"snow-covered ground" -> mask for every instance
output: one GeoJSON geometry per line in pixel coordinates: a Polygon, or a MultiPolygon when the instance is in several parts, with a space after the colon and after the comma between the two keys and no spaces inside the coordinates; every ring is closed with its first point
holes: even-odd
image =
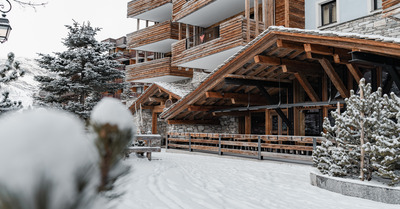
{"type": "MultiPolygon", "coordinates": [[[[29,108],[33,103],[33,95],[39,93],[39,82],[34,80],[34,76],[41,75],[45,75],[46,71],[43,69],[38,67],[34,59],[18,57],[15,59],[21,63],[21,68],[25,71],[25,75],[19,78],[15,81],[9,82],[11,83],[7,85],[1,86],[1,91],[5,90],[10,92],[10,99],[13,101],[21,101],[24,109],[29,108]]],[[[0,59],[0,66],[6,62],[6,59],[0,59]]]]}
{"type": "Polygon", "coordinates": [[[132,209],[136,208],[145,209],[163,209],[167,208],[176,209],[182,208],[187,209],[223,208],[252,209],[276,209],[280,208],[289,209],[372,209],[380,208],[389,209],[398,209],[399,205],[391,205],[358,198],[350,197],[327,191],[310,185],[309,172],[315,169],[311,166],[264,160],[260,161],[249,159],[194,153],[173,153],[164,151],[160,153],[153,153],[153,161],[149,162],[146,158],[138,158],[134,154],[124,162],[131,165],[132,169],[130,174],[120,179],[117,183],[118,190],[126,193],[110,204],[118,209],[132,209]]]}

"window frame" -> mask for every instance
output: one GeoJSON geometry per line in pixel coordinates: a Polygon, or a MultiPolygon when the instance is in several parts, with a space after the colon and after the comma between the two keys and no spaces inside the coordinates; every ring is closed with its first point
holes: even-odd
{"type": "Polygon", "coordinates": [[[338,21],[338,14],[337,16],[338,10],[338,5],[336,0],[332,0],[332,1],[325,2],[320,4],[319,6],[320,10],[320,16],[321,26],[325,26],[339,22],[338,21]],[[333,19],[333,10],[331,5],[329,8],[329,12],[328,16],[329,18],[328,23],[324,24],[324,11],[323,7],[334,3],[335,4],[336,10],[336,19],[335,21],[331,20],[333,19]]]}

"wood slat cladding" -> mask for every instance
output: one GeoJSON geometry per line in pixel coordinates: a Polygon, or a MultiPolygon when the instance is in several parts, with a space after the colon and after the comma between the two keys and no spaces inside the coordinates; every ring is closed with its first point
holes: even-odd
{"type": "Polygon", "coordinates": [[[134,0],[129,2],[128,1],[127,10],[127,17],[131,18],[161,6],[168,3],[172,3],[172,0],[134,0]]]}
{"type": "Polygon", "coordinates": [[[389,9],[394,6],[399,5],[400,8],[400,1],[398,0],[383,0],[382,3],[382,9],[385,10],[389,9]]]}
{"type": "Polygon", "coordinates": [[[304,0],[281,0],[279,1],[275,1],[275,25],[280,26],[299,28],[304,28],[305,26],[305,5],[304,0]]]}
{"type": "Polygon", "coordinates": [[[165,22],[148,27],[134,32],[127,35],[127,41],[129,48],[134,48],[153,43],[168,39],[174,39],[178,40],[179,38],[179,23],[174,23],[170,21],[165,21],[165,22]]]}
{"type": "MultiPolygon", "coordinates": [[[[246,19],[242,16],[238,16],[220,24],[220,37],[205,43],[191,48],[186,50],[186,40],[182,40],[174,44],[172,48],[172,57],[173,55],[172,65],[174,66],[207,56],[230,49],[235,47],[244,45],[247,43],[246,38],[246,34],[247,26],[246,19]]],[[[250,29],[251,39],[254,39],[256,34],[255,29],[256,28],[254,19],[250,21],[250,29]]],[[[259,27],[260,29],[264,28],[264,24],[259,22],[259,27]]]]}
{"type": "Polygon", "coordinates": [[[133,81],[141,79],[151,78],[163,76],[168,75],[176,76],[191,77],[193,76],[193,71],[191,70],[185,71],[187,70],[180,70],[179,71],[177,67],[171,67],[171,58],[168,57],[166,58],[141,63],[137,64],[131,65],[126,66],[126,81],[130,82],[133,81]]]}
{"type": "Polygon", "coordinates": [[[207,5],[217,0],[189,0],[191,1],[185,0],[174,0],[173,3],[173,21],[177,21],[182,18],[207,5]]]}

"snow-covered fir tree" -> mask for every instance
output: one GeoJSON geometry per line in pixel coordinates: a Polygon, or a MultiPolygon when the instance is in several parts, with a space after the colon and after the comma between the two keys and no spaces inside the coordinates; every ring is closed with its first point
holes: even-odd
{"type": "Polygon", "coordinates": [[[400,99],[393,92],[390,97],[384,94],[384,98],[382,102],[382,107],[386,112],[386,117],[384,117],[379,121],[380,127],[376,136],[376,143],[370,146],[370,150],[372,153],[372,161],[373,165],[376,170],[377,175],[391,180],[390,184],[392,185],[400,182],[400,99]]]}
{"type": "MultiPolygon", "coordinates": [[[[20,63],[16,61],[15,62],[15,57],[14,53],[10,52],[8,55],[6,63],[4,65],[0,66],[0,89],[1,91],[2,84],[7,84],[12,81],[16,80],[18,77],[23,75],[25,71],[20,68],[20,63]]],[[[5,91],[4,90],[1,94],[0,99],[0,114],[4,113],[8,111],[19,109],[23,106],[22,105],[20,101],[11,101],[9,98],[9,92],[5,91]]]]}
{"type": "Polygon", "coordinates": [[[36,98],[41,104],[58,107],[76,114],[85,119],[89,117],[90,112],[94,106],[102,97],[102,93],[108,92],[109,93],[115,92],[124,87],[124,83],[117,83],[116,80],[124,78],[124,72],[117,69],[121,64],[114,60],[116,54],[109,54],[108,51],[111,46],[107,43],[98,42],[95,37],[100,28],[94,28],[88,23],[81,24],[74,22],[72,26],[68,25],[66,26],[69,32],[63,43],[67,48],[67,51],[55,53],[53,57],[52,55],[39,54],[40,58],[38,60],[39,66],[49,71],[49,76],[38,76],[34,78],[41,83],[40,88],[42,92],[41,96],[36,98]]]}
{"type": "Polygon", "coordinates": [[[315,153],[314,161],[316,164],[320,163],[319,157],[328,156],[332,163],[328,166],[319,166],[319,169],[324,173],[336,176],[359,176],[361,180],[367,179],[370,180],[372,175],[373,169],[371,161],[371,152],[366,152],[376,141],[376,135],[379,135],[380,122],[385,116],[385,110],[382,106],[383,99],[381,89],[372,93],[370,84],[365,85],[365,80],[361,79],[359,87],[360,91],[360,96],[351,91],[351,96],[346,99],[346,111],[342,113],[332,112],[332,116],[335,120],[335,125],[332,127],[329,121],[326,117],[323,125],[326,132],[322,135],[329,140],[336,142],[336,147],[326,145],[318,149],[322,149],[315,153]],[[324,150],[330,150],[328,153],[324,150]]]}

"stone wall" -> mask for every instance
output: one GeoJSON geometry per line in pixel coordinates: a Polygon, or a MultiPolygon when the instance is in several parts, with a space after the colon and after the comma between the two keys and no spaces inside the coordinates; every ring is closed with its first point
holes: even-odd
{"type": "Polygon", "coordinates": [[[234,117],[228,117],[224,116],[220,118],[220,125],[168,125],[168,132],[175,132],[182,133],[186,132],[199,133],[223,133],[238,134],[239,132],[238,127],[239,129],[238,120],[238,119],[234,117]]]}
{"type": "Polygon", "coordinates": [[[351,33],[356,33],[370,35],[380,35],[388,37],[393,37],[400,38],[400,21],[390,18],[384,18],[381,13],[377,13],[371,15],[360,18],[329,27],[324,28],[320,30],[333,31],[351,33]]]}
{"type": "Polygon", "coordinates": [[[142,111],[142,115],[140,118],[140,114],[136,113],[135,115],[134,113],[134,121],[137,128],[137,132],[143,134],[151,133],[152,129],[152,111],[150,110],[145,109],[143,110],[142,111]]]}

